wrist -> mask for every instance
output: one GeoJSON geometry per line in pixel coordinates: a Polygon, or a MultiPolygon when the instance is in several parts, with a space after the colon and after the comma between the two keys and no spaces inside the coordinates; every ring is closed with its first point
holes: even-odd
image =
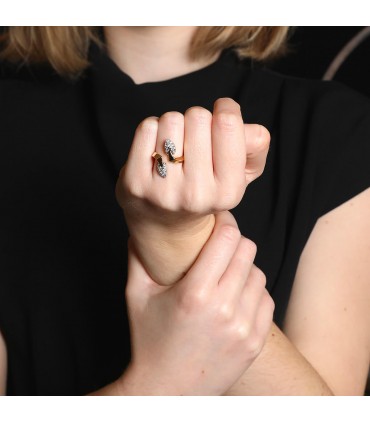
{"type": "Polygon", "coordinates": [[[168,228],[152,225],[136,227],[132,230],[129,224],[130,237],[132,244],[139,259],[153,280],[159,284],[167,286],[176,282],[182,278],[194,263],[203,247],[211,235],[215,224],[215,215],[208,215],[194,221],[185,228],[175,227],[168,228]]]}
{"type": "Polygon", "coordinates": [[[130,235],[134,242],[142,240],[153,239],[158,243],[158,239],[170,245],[173,244],[181,244],[196,237],[200,237],[207,233],[210,234],[215,224],[215,215],[213,214],[202,216],[186,216],[182,219],[177,219],[176,223],[168,221],[161,223],[145,220],[140,220],[132,218],[126,219],[127,224],[129,228],[130,235]]]}

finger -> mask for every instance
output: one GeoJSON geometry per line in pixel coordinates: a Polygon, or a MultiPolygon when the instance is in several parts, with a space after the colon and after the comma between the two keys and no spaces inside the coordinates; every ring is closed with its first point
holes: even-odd
{"type": "MultiPolygon", "coordinates": [[[[178,189],[178,182],[179,178],[183,173],[181,163],[169,163],[169,157],[165,151],[164,145],[166,139],[170,139],[174,144],[176,149],[175,156],[176,157],[183,155],[184,135],[184,115],[175,111],[164,113],[159,119],[158,124],[158,128],[155,151],[162,155],[164,163],[166,163],[167,173],[170,176],[165,178],[165,182],[168,189],[178,189]]],[[[153,179],[163,179],[162,178],[157,171],[156,167],[153,167],[153,179]]]]}
{"type": "Polygon", "coordinates": [[[240,110],[240,105],[230,98],[221,98],[215,102],[213,111],[212,130],[212,140],[213,162],[215,178],[219,184],[224,184],[231,189],[235,189],[235,187],[240,185],[240,180],[244,181],[244,175],[246,163],[246,146],[244,126],[240,110]]]}
{"type": "Polygon", "coordinates": [[[242,291],[240,297],[241,304],[243,309],[246,313],[246,318],[253,320],[256,316],[262,296],[264,295],[266,283],[266,278],[264,274],[258,267],[253,264],[250,271],[248,278],[242,291]]]}
{"type": "Polygon", "coordinates": [[[238,245],[238,246],[225,272],[219,282],[220,289],[223,289],[223,298],[227,299],[231,302],[233,302],[240,299],[240,296],[244,289],[254,262],[257,248],[255,243],[242,235],[238,245]]]}
{"type": "Polygon", "coordinates": [[[158,117],[148,117],[141,122],[136,129],[125,166],[125,171],[126,175],[134,177],[140,176],[141,181],[144,183],[151,181],[152,177],[153,161],[152,155],[155,149],[158,126],[158,117]]]}
{"type": "Polygon", "coordinates": [[[212,149],[211,133],[212,115],[210,111],[202,107],[192,107],[186,110],[185,115],[184,148],[184,154],[185,160],[183,165],[183,169],[187,186],[193,188],[197,186],[202,188],[203,182],[209,182],[209,178],[213,178],[212,149]]]}
{"type": "Polygon", "coordinates": [[[244,125],[247,150],[247,159],[245,171],[246,180],[248,184],[260,176],[263,172],[265,166],[270,143],[270,133],[264,126],[256,124],[246,124],[244,125]]]}
{"type": "Polygon", "coordinates": [[[231,259],[238,245],[240,238],[240,232],[234,216],[228,211],[217,213],[215,227],[210,237],[204,246],[195,262],[183,279],[181,279],[177,284],[185,284],[188,289],[200,289],[204,290],[216,288],[221,277],[226,270],[231,259]]]}

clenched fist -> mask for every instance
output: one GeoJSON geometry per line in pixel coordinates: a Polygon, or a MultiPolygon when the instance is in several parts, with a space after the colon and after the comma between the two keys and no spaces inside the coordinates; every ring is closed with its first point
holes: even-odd
{"type": "Polygon", "coordinates": [[[213,113],[202,107],[193,107],[187,110],[184,115],[178,112],[167,112],[159,118],[150,117],[142,121],[136,130],[127,162],[121,170],[116,189],[117,199],[124,211],[127,223],[139,224],[141,220],[146,224],[161,225],[165,229],[179,225],[183,227],[197,219],[216,212],[233,209],[240,202],[249,183],[262,173],[266,158],[269,141],[269,132],[260,125],[244,125],[239,106],[233,99],[223,98],[215,102],[213,113]],[[164,139],[170,139],[176,144],[176,156],[184,155],[185,159],[183,163],[170,163],[164,150],[164,139]],[[152,157],[154,150],[162,155],[167,165],[167,177],[163,178],[158,174],[155,161],[152,157]]]}
{"type": "Polygon", "coordinates": [[[158,283],[167,285],[178,280],[195,260],[210,235],[214,225],[214,213],[234,208],[242,199],[247,185],[259,176],[263,171],[269,146],[270,134],[262,125],[243,123],[239,105],[231,98],[222,98],[215,101],[213,113],[201,107],[193,107],[187,110],[184,115],[178,112],[168,112],[159,117],[150,117],[141,122],[136,131],[127,161],[121,170],[116,186],[116,197],[123,210],[132,241],[135,246],[139,256],[149,273],[158,283]],[[164,139],[171,139],[176,145],[176,156],[185,156],[184,163],[171,163],[164,150],[164,139]],[[152,156],[154,151],[160,153],[167,165],[167,175],[164,179],[158,174],[155,161],[152,156]]]}

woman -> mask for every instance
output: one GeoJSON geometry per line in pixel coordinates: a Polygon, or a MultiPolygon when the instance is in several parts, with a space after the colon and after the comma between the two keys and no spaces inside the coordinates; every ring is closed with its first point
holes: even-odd
{"type": "Polygon", "coordinates": [[[0,326],[3,336],[3,363],[7,354],[7,394],[198,394],[202,395],[301,394],[328,395],[363,394],[369,362],[369,210],[370,204],[369,175],[370,101],[340,84],[286,77],[269,71],[253,60],[272,56],[282,48],[287,28],[196,28],[190,27],[168,28],[31,28],[9,28],[3,37],[1,95],[1,167],[2,185],[0,326]],[[261,124],[271,133],[270,150],[263,175],[245,189],[262,172],[269,138],[267,130],[257,134],[258,125],[243,127],[243,121],[261,124]],[[171,163],[162,145],[167,137],[175,142],[179,163],[171,163]],[[266,287],[276,305],[272,324],[272,304],[264,287],[264,276],[258,268],[266,275],[266,287]],[[128,232],[116,196],[130,231],[130,250],[126,250],[128,232]],[[158,155],[153,158],[153,146],[166,164],[166,177],[158,155]],[[31,66],[18,67],[23,57],[31,66]],[[126,278],[128,312],[124,298],[126,278]],[[248,56],[243,61],[233,51],[248,56]],[[130,265],[126,276],[127,252],[130,265]]]}

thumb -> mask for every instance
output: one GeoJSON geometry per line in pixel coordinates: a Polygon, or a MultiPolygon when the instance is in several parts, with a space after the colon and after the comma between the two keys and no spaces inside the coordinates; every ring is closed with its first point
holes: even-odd
{"type": "Polygon", "coordinates": [[[263,172],[265,165],[270,143],[270,133],[264,126],[257,124],[244,124],[246,142],[247,152],[247,159],[245,171],[247,182],[248,184],[260,176],[263,172]]]}

